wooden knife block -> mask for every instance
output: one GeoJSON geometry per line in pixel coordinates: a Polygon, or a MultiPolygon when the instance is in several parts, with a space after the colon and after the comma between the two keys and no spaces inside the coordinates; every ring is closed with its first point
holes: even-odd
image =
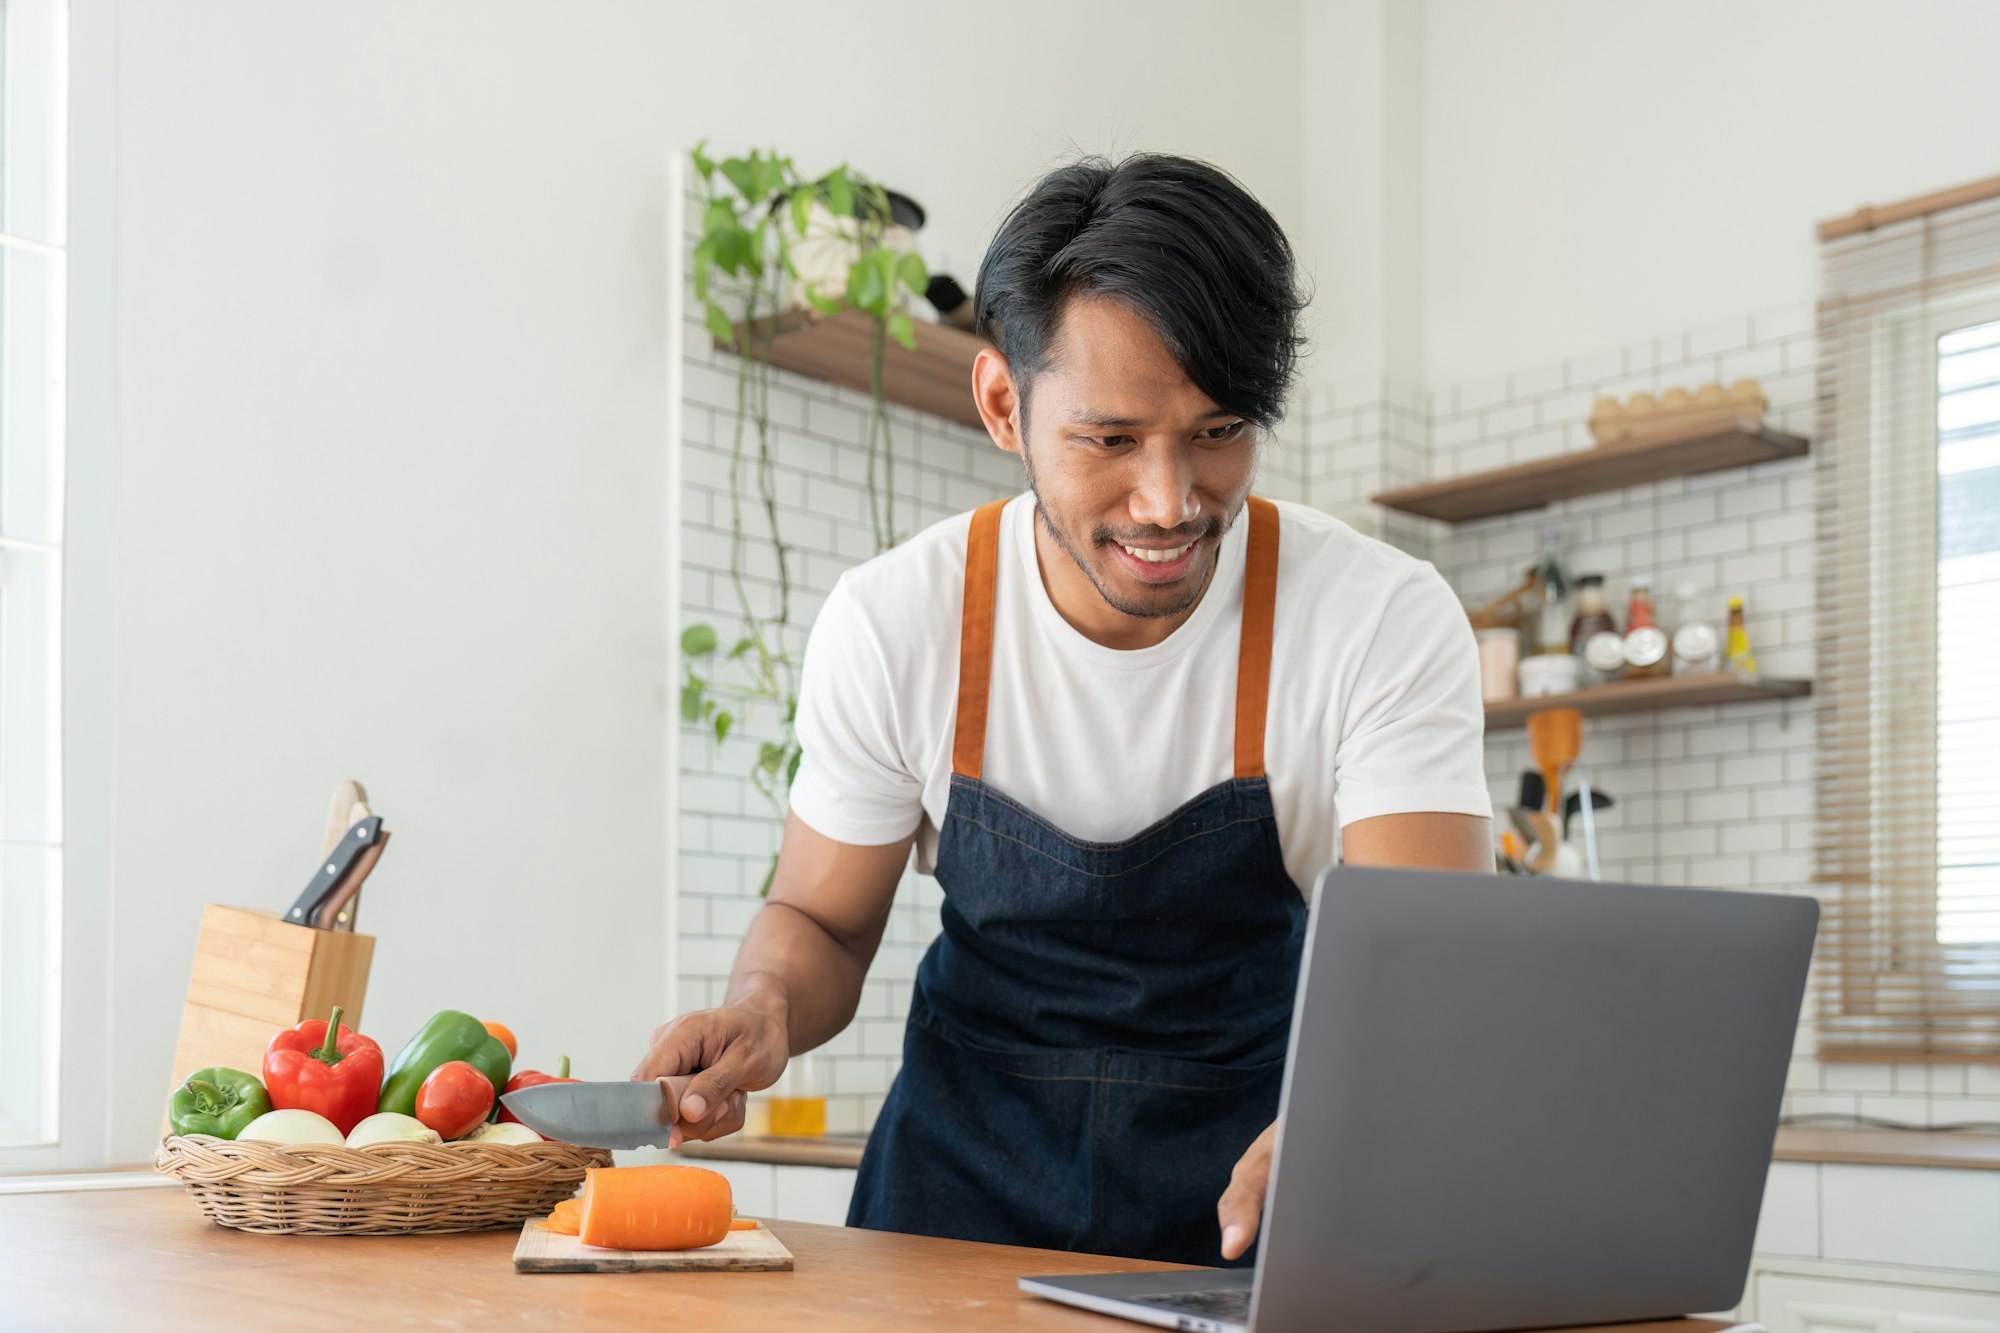
{"type": "Polygon", "coordinates": [[[309,1018],[328,1018],[335,1003],[343,1007],[343,1023],[359,1031],[375,939],[365,934],[324,930],[290,924],[276,914],[211,904],[205,906],[174,1058],[172,1080],[162,1094],[162,1102],[193,1071],[219,1065],[242,1070],[260,1078],[264,1051],[274,1033],[309,1018]]]}

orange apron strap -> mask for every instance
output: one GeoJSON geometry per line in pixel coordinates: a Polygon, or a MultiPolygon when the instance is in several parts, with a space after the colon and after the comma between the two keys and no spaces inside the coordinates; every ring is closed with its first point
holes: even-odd
{"type": "Polygon", "coordinates": [[[953,774],[975,779],[981,778],[988,714],[988,699],[993,638],[1000,521],[1007,499],[999,499],[979,507],[972,516],[965,569],[956,718],[953,751],[953,774]]]}
{"type": "Polygon", "coordinates": [[[1259,778],[1265,775],[1265,729],[1271,664],[1278,562],[1279,514],[1273,502],[1253,495],[1247,501],[1248,531],[1241,625],[1235,723],[1235,778],[1259,778]]]}

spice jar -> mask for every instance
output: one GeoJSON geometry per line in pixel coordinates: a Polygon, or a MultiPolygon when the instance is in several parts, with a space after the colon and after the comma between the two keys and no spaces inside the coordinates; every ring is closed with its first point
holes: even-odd
{"type": "Polygon", "coordinates": [[[1650,576],[1636,576],[1631,580],[1627,617],[1627,626],[1622,646],[1624,674],[1627,678],[1666,675],[1671,669],[1668,638],[1655,619],[1650,576]]]}

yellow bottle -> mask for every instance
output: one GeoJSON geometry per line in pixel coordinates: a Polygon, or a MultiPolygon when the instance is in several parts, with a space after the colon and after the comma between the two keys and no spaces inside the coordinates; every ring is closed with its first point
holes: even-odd
{"type": "Polygon", "coordinates": [[[1739,596],[1729,598],[1725,655],[1729,666],[1733,670],[1746,675],[1755,675],[1758,670],[1757,660],[1750,646],[1744,621],[1744,600],[1739,596]]]}

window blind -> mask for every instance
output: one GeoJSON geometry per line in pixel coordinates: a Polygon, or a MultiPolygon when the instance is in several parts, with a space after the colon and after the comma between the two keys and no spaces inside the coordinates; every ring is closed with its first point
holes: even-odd
{"type": "Polygon", "coordinates": [[[1819,739],[1817,879],[1824,907],[1819,952],[1819,1057],[1824,1060],[2000,1060],[2000,199],[1977,199],[1825,240],[1819,320],[1818,537],[1819,739]]]}

